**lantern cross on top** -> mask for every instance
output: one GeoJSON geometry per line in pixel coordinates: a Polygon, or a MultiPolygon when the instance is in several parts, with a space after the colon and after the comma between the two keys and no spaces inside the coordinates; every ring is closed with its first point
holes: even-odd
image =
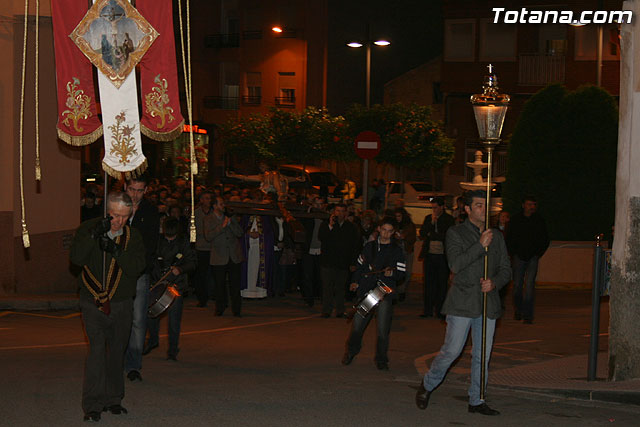
{"type": "Polygon", "coordinates": [[[492,72],[493,68],[492,64],[489,64],[488,67],[489,74],[493,74],[492,72]]]}

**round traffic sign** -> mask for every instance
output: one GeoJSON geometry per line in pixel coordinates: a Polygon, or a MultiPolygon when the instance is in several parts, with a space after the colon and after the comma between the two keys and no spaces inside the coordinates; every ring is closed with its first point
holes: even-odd
{"type": "Polygon", "coordinates": [[[354,141],[354,148],[356,155],[363,159],[372,159],[376,157],[380,151],[381,141],[380,136],[376,133],[372,131],[364,131],[359,133],[356,137],[354,141]]]}

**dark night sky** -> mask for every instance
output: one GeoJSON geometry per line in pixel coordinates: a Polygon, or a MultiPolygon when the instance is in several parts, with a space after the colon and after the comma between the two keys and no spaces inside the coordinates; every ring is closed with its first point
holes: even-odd
{"type": "Polygon", "coordinates": [[[365,104],[365,92],[366,60],[364,48],[355,49],[345,46],[348,41],[365,39],[367,23],[369,23],[372,40],[387,38],[392,44],[386,47],[372,46],[371,63],[371,105],[383,102],[383,87],[386,82],[428,61],[441,53],[443,32],[442,9],[442,0],[366,0],[329,0],[328,49],[328,85],[327,106],[332,114],[342,114],[351,103],[365,104]]]}

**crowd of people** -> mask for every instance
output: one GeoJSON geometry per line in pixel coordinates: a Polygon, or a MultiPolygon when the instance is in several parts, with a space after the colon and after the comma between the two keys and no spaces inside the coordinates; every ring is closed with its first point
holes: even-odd
{"type": "Polygon", "coordinates": [[[509,221],[506,212],[499,215],[494,229],[484,229],[484,196],[477,191],[460,198],[451,215],[446,212],[444,199],[432,199],[432,212],[418,229],[401,202],[380,214],[374,210],[358,211],[350,198],[332,204],[319,195],[290,192],[284,195],[231,185],[195,188],[195,244],[190,242],[191,190],[184,179],[177,179],[170,187],[143,176],[113,184],[106,199],[106,219],[101,199],[104,189],[94,183],[83,187],[82,221],[72,244],[71,261],[81,267],[80,294],[83,319],[90,346],[83,390],[84,420],[97,421],[104,410],[116,414],[128,412],[120,403],[124,394],[123,373],[131,381],[141,381],[142,357],[159,346],[159,318],[148,315],[148,306],[154,302],[149,290],[161,283],[174,283],[178,295],[166,311],[169,331],[168,360],[177,361],[184,297],[193,294],[200,309],[215,301],[215,316],[223,316],[230,304],[233,316],[241,317],[243,299],[275,298],[298,293],[310,308],[320,300],[321,317],[354,317],[341,363],[348,366],[360,351],[363,333],[372,318],[346,309],[346,301],[360,302],[379,285],[392,292],[377,305],[376,368],[388,370],[387,354],[393,306],[404,299],[411,277],[417,238],[423,241],[417,258],[423,262],[423,317],[436,316],[447,321],[447,337],[440,356],[435,359],[415,399],[419,408],[426,408],[430,394],[442,380],[451,363],[457,358],[471,328],[474,343],[469,412],[497,415],[479,396],[479,351],[476,347],[481,292],[490,295],[489,336],[504,307],[499,292],[511,279],[512,262],[515,275],[516,318],[531,324],[533,316],[533,291],[537,261],[549,244],[543,220],[535,214],[536,200],[530,197],[523,204],[523,212],[509,221]],[[486,251],[490,254],[490,279],[481,279],[482,259],[486,251]]]}

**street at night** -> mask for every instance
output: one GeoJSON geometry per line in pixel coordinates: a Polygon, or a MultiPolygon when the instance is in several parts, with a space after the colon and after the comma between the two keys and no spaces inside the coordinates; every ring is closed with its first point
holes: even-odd
{"type": "MultiPolygon", "coordinates": [[[[589,348],[590,292],[585,290],[539,290],[537,315],[533,326],[514,320],[511,305],[497,327],[486,400],[502,413],[498,418],[466,413],[470,344],[450,372],[442,386],[433,393],[427,410],[417,410],[414,399],[421,372],[425,371],[442,343],[445,325],[441,320],[420,318],[420,296],[416,282],[408,300],[396,306],[391,334],[390,371],[378,371],[373,361],[376,328],[369,327],[364,337],[363,350],[349,367],[340,362],[349,328],[344,319],[319,317],[318,305],[310,309],[296,296],[244,302],[242,319],[229,314],[215,318],[213,307],[196,308],[194,298],[186,299],[178,362],[166,361],[167,335],[161,335],[160,346],[143,358],[142,382],[126,382],[123,404],[130,412],[126,415],[103,414],[102,422],[107,425],[182,425],[341,426],[496,425],[547,426],[635,425],[640,409],[638,405],[586,400],[531,387],[518,377],[529,367],[557,365],[563,361],[584,360],[589,348]],[[503,384],[495,385],[491,376],[503,384]]],[[[3,425],[72,425],[82,423],[81,395],[84,357],[88,351],[78,311],[6,311],[0,312],[0,352],[3,425]]],[[[602,304],[600,352],[607,349],[608,302],[602,304]]],[[[537,379],[554,376],[554,372],[535,372],[537,379]]],[[[606,385],[600,370],[596,387],[606,385]]],[[[585,379],[587,371],[577,373],[575,380],[585,379]]],[[[600,353],[599,364],[607,364],[605,353],[600,353]]],[[[166,318],[161,325],[161,333],[166,333],[166,318]]]]}

